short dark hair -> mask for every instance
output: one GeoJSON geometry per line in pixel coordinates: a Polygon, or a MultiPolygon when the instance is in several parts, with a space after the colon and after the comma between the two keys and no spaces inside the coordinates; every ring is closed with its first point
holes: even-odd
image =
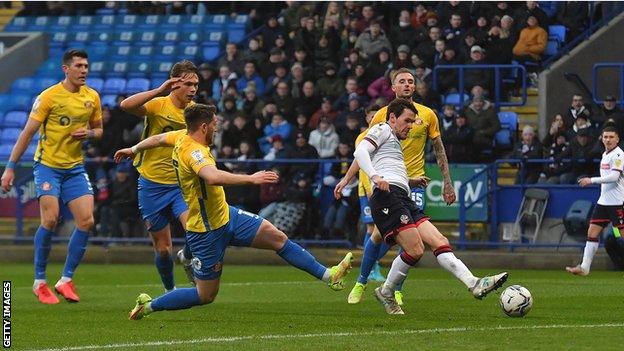
{"type": "Polygon", "coordinates": [[[210,123],[216,114],[216,107],[212,105],[201,104],[197,103],[198,104],[193,104],[185,108],[184,113],[185,122],[187,127],[187,131],[193,132],[197,130],[202,123],[210,123]]]}
{"type": "Polygon", "coordinates": [[[607,132],[614,132],[619,138],[619,133],[617,128],[616,127],[613,123],[606,123],[604,129],[603,127],[602,133],[607,132]]]}
{"type": "Polygon", "coordinates": [[[181,77],[186,74],[192,73],[193,74],[199,75],[198,69],[194,63],[188,60],[183,60],[174,64],[171,69],[170,73],[170,77],[181,77]]]}
{"type": "Polygon", "coordinates": [[[414,79],[414,74],[408,69],[404,67],[397,69],[394,73],[391,78],[391,83],[394,84],[394,81],[396,77],[400,74],[405,73],[409,73],[414,79]]]}
{"type": "Polygon", "coordinates": [[[386,121],[388,121],[391,113],[392,113],[398,118],[402,114],[405,109],[411,110],[414,114],[418,115],[418,112],[412,101],[411,103],[408,99],[398,98],[392,101],[388,106],[386,116],[386,121]]]}
{"type": "Polygon", "coordinates": [[[68,66],[70,65],[74,57],[85,58],[83,59],[88,59],[88,55],[87,55],[86,51],[79,49],[68,49],[68,50],[64,52],[62,59],[62,64],[68,66]]]}

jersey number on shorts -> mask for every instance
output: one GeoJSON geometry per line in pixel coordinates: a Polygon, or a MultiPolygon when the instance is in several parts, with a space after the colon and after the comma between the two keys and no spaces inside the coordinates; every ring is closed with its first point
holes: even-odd
{"type": "Polygon", "coordinates": [[[412,192],[411,195],[413,201],[417,207],[422,209],[423,205],[424,205],[423,200],[423,195],[425,195],[421,192],[416,193],[412,192]]]}

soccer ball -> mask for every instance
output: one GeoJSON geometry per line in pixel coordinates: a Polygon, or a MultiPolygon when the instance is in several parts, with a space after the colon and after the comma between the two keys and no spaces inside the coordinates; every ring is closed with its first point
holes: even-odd
{"type": "Polygon", "coordinates": [[[533,299],[530,292],[525,287],[518,285],[512,285],[505,289],[500,296],[500,306],[505,314],[511,317],[523,317],[532,309],[533,299]]]}

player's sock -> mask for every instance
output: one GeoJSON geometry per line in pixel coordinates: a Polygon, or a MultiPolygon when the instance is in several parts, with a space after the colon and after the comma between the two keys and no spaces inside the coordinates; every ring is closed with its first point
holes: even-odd
{"type": "Polygon", "coordinates": [[[314,256],[313,256],[306,250],[297,244],[290,240],[287,240],[286,244],[276,253],[291,265],[300,269],[312,275],[318,279],[325,281],[329,281],[329,269],[318,262],[314,256]]]}
{"type": "Polygon", "coordinates": [[[371,233],[367,232],[366,232],[363,243],[364,248],[365,247],[367,242],[368,242],[371,236],[371,233]]]}
{"type": "Polygon", "coordinates": [[[67,277],[71,279],[85,252],[88,241],[88,232],[80,230],[77,228],[75,228],[70,238],[68,246],[68,252],[63,272],[63,277],[67,277]]]}
{"type": "Polygon", "coordinates": [[[46,270],[47,262],[51,248],[51,241],[54,231],[47,229],[40,225],[35,234],[34,239],[34,256],[35,278],[37,280],[43,280],[45,283],[46,275],[46,270]]]}
{"type": "MultiPolygon", "coordinates": [[[[381,242],[376,261],[377,260],[378,261],[382,259],[384,257],[391,247],[390,245],[389,245],[384,241],[381,242]]],[[[400,252],[399,253],[400,255],[400,252]]]]}
{"type": "Polygon", "coordinates": [[[183,250],[183,254],[184,258],[188,261],[192,260],[193,257],[189,246],[188,245],[184,245],[183,250]]]}
{"type": "Polygon", "coordinates": [[[193,287],[194,288],[181,288],[173,290],[154,299],[148,308],[154,311],[187,309],[201,304],[197,288],[193,287]]]}
{"type": "Polygon", "coordinates": [[[599,246],[599,238],[593,239],[588,237],[586,243],[584,250],[583,259],[581,266],[586,272],[589,272],[595,254],[599,246]]]}
{"type": "Polygon", "coordinates": [[[442,267],[454,275],[458,279],[464,283],[468,288],[472,288],[477,282],[478,278],[474,276],[464,263],[455,256],[450,246],[445,245],[437,248],[434,252],[438,262],[442,267]]]}
{"type": "Polygon", "coordinates": [[[72,278],[71,277],[63,276],[59,279],[59,283],[66,283],[72,280],[72,278]]]}
{"type": "Polygon", "coordinates": [[[164,287],[168,291],[173,290],[175,286],[173,272],[173,268],[174,264],[172,254],[162,255],[157,251],[155,251],[155,264],[157,268],[159,274],[164,287]]]}
{"type": "Polygon", "coordinates": [[[418,259],[413,258],[405,252],[403,252],[398,256],[394,259],[391,268],[382,287],[381,291],[384,296],[392,296],[395,290],[397,285],[405,279],[410,268],[418,262],[418,259]]]}
{"type": "MultiPolygon", "coordinates": [[[[390,246],[384,242],[383,241],[382,247],[380,250],[379,259],[381,259],[387,252],[392,247],[390,246]],[[384,251],[382,256],[382,252],[385,248],[385,253],[384,251]]],[[[396,284],[395,291],[402,291],[403,284],[405,280],[406,279],[402,279],[397,285],[396,284]]],[[[403,251],[404,250],[400,247],[398,247],[397,251],[397,255],[399,255],[400,256],[403,251]]]]}
{"type": "Polygon", "coordinates": [[[361,262],[360,270],[360,274],[356,282],[366,285],[368,280],[368,277],[377,259],[381,244],[376,244],[369,238],[365,244],[363,255],[361,262]]]}

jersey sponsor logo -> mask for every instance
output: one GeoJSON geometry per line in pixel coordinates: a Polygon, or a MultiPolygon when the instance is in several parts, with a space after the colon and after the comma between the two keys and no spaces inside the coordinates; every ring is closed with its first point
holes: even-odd
{"type": "Polygon", "coordinates": [[[199,164],[200,163],[204,160],[203,152],[202,154],[201,150],[194,150],[196,151],[192,151],[191,154],[192,158],[196,160],[199,164]]]}
{"type": "Polygon", "coordinates": [[[608,163],[605,163],[601,164],[601,169],[605,169],[606,170],[610,169],[610,165],[608,163]]]}
{"type": "Polygon", "coordinates": [[[402,224],[407,224],[409,221],[409,217],[405,214],[404,214],[400,216],[400,220],[402,224]]]}
{"type": "Polygon", "coordinates": [[[50,183],[48,182],[44,182],[41,187],[43,191],[50,191],[52,187],[50,183]]]}
{"type": "Polygon", "coordinates": [[[68,126],[71,122],[71,121],[70,117],[65,116],[61,116],[59,120],[59,124],[62,126],[68,126]]]}
{"type": "Polygon", "coordinates": [[[617,168],[621,168],[622,166],[622,160],[620,159],[616,159],[614,162],[614,166],[617,168]]]}
{"type": "Polygon", "coordinates": [[[382,214],[383,212],[386,216],[389,212],[389,209],[387,208],[383,208],[382,210],[382,214]]]}
{"type": "Polygon", "coordinates": [[[85,101],[84,106],[84,107],[88,109],[92,109],[94,107],[94,103],[91,101],[85,101]]]}

